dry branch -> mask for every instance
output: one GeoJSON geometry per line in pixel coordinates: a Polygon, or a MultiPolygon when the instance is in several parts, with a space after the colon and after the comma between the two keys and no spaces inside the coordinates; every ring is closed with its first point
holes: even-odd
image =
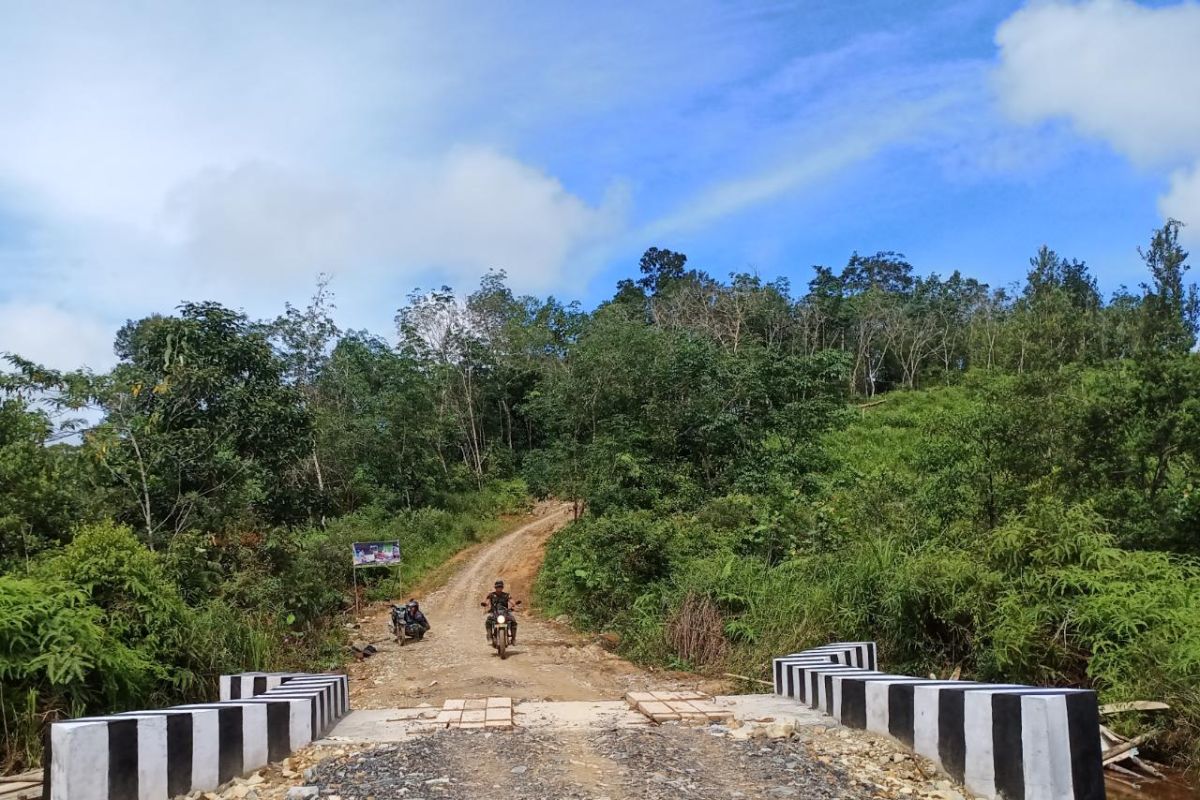
{"type": "Polygon", "coordinates": [[[768,681],[763,680],[727,672],[722,674],[723,676],[738,679],[746,682],[750,682],[768,686],[773,686],[774,684],[768,681]]]}

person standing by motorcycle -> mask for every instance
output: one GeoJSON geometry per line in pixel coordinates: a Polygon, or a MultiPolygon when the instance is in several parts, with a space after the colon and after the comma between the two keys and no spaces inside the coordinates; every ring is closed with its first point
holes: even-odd
{"type": "Polygon", "coordinates": [[[511,644],[516,644],[516,636],[517,624],[515,618],[512,614],[512,604],[510,595],[504,589],[504,584],[503,580],[497,580],[494,585],[494,589],[480,606],[487,607],[489,611],[485,619],[485,633],[487,640],[491,641],[492,631],[495,618],[498,611],[502,610],[508,613],[511,633],[511,644]]]}

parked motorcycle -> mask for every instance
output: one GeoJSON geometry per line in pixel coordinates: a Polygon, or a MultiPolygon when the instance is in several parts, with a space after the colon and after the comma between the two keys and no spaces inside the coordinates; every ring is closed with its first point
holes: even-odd
{"type": "Polygon", "coordinates": [[[391,622],[393,634],[399,644],[403,647],[408,640],[418,641],[422,640],[425,632],[424,627],[417,623],[409,620],[405,606],[393,604],[391,608],[391,622]]]}
{"type": "Polygon", "coordinates": [[[512,608],[495,607],[489,614],[489,620],[491,628],[491,639],[492,645],[502,660],[507,658],[507,647],[511,644],[516,623],[513,614],[516,608],[521,605],[522,601],[517,600],[512,608]]]}

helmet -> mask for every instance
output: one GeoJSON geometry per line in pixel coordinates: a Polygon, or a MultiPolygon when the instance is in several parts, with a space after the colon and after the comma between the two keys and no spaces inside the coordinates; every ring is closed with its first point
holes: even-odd
{"type": "Polygon", "coordinates": [[[494,585],[494,588],[499,589],[503,589],[504,587],[504,582],[501,580],[497,580],[494,585]]]}
{"type": "Polygon", "coordinates": [[[408,609],[417,610],[419,606],[418,602],[414,599],[410,599],[407,604],[408,609]]]}

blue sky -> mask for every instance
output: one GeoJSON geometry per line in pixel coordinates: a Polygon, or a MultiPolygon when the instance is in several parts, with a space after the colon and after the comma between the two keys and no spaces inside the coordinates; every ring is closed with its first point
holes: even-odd
{"type": "Polygon", "coordinates": [[[109,366],[111,334],[124,319],[170,309],[183,299],[216,299],[264,317],[308,296],[318,272],[332,273],[340,324],[390,335],[392,314],[415,287],[472,287],[487,268],[506,269],[514,289],[597,303],[649,245],[671,247],[717,276],[747,269],[804,286],[815,263],[841,266],[852,251],[901,250],[921,272],[962,270],[998,285],[1021,279],[1029,256],[1042,242],[1091,264],[1106,291],[1142,280],[1136,249],[1168,215],[1195,222],[1185,235],[1200,242],[1200,4],[1121,0],[1042,0],[1038,2],[653,2],[590,4],[259,3],[242,1],[198,4],[19,2],[0,5],[0,347],[60,366],[109,366]]]}

